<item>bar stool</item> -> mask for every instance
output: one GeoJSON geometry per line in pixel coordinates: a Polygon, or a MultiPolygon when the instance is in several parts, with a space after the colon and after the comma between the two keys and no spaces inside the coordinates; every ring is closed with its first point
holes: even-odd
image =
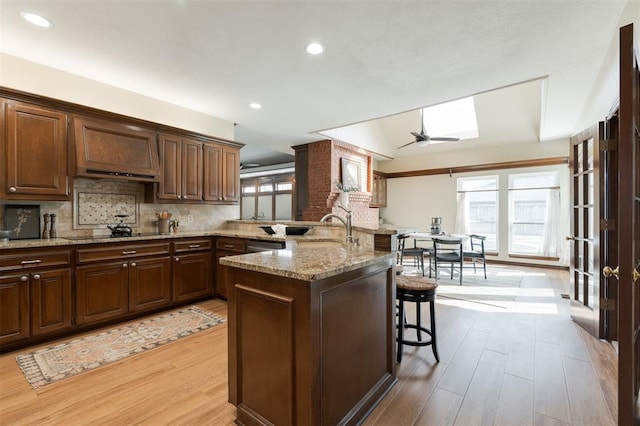
{"type": "Polygon", "coordinates": [[[434,279],[418,276],[400,275],[396,277],[396,297],[399,302],[397,346],[397,362],[401,362],[403,345],[418,346],[426,346],[431,345],[436,361],[439,362],[439,357],[437,349],[436,338],[435,303],[437,283],[434,279]],[[405,311],[404,302],[416,302],[416,324],[407,324],[405,320],[405,311]],[[430,307],[430,330],[421,325],[421,316],[420,303],[429,301],[430,307]],[[406,340],[404,334],[404,328],[411,328],[416,330],[417,340],[406,340]],[[426,333],[432,338],[429,340],[422,340],[421,331],[426,333]]]}

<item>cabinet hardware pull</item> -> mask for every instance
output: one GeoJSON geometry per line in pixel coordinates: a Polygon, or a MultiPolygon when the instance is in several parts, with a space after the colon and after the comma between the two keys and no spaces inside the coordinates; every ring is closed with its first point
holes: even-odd
{"type": "Polygon", "coordinates": [[[181,196],[179,195],[177,195],[177,199],[181,199],[181,196]]]}
{"type": "Polygon", "coordinates": [[[36,264],[41,263],[41,260],[39,259],[35,259],[37,260],[25,260],[21,261],[22,266],[23,265],[32,264],[36,264]]]}
{"type": "Polygon", "coordinates": [[[188,246],[190,247],[188,248],[199,248],[200,246],[200,244],[193,244],[188,246]]]}
{"type": "Polygon", "coordinates": [[[225,244],[224,247],[227,248],[234,248],[234,245],[232,244],[225,244]]]}
{"type": "Polygon", "coordinates": [[[20,279],[20,281],[25,282],[29,279],[28,278],[27,276],[21,276],[20,279]]]}
{"type": "Polygon", "coordinates": [[[130,267],[131,266],[132,267],[136,267],[137,265],[135,262],[131,263],[130,267]]]}
{"type": "Polygon", "coordinates": [[[127,263],[123,263],[122,266],[123,268],[127,268],[128,266],[128,264],[127,263]]]}
{"type": "Polygon", "coordinates": [[[13,193],[17,192],[17,188],[13,186],[12,186],[8,188],[9,190],[9,192],[13,193]]]}
{"type": "Polygon", "coordinates": [[[175,260],[176,262],[181,260],[180,259],[179,257],[175,257],[175,260]]]}
{"type": "Polygon", "coordinates": [[[183,195],[182,198],[183,199],[185,200],[189,197],[187,195],[183,195]]]}
{"type": "Polygon", "coordinates": [[[38,274],[34,274],[33,277],[34,280],[38,280],[42,277],[38,274]]]}
{"type": "Polygon", "coordinates": [[[130,250],[128,251],[123,251],[122,253],[123,255],[136,254],[136,251],[134,250],[130,250]]]}

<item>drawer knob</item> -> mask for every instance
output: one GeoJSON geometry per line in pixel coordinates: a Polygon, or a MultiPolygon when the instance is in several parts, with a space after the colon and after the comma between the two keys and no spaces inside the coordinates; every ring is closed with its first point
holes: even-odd
{"type": "Polygon", "coordinates": [[[175,257],[175,261],[177,262],[181,260],[180,259],[179,257],[175,257]]]}
{"type": "Polygon", "coordinates": [[[9,190],[9,192],[13,193],[17,192],[17,188],[13,186],[12,186],[8,188],[9,190]]]}
{"type": "Polygon", "coordinates": [[[136,267],[138,265],[134,262],[132,262],[130,266],[132,267],[136,267]]]}
{"type": "Polygon", "coordinates": [[[127,268],[128,267],[128,263],[123,263],[122,266],[123,268],[127,268]]]}
{"type": "Polygon", "coordinates": [[[27,276],[21,276],[20,279],[20,281],[25,282],[29,279],[28,278],[27,276]]]}
{"type": "Polygon", "coordinates": [[[177,199],[181,199],[181,196],[179,195],[177,195],[177,199]]]}
{"type": "Polygon", "coordinates": [[[33,277],[34,280],[38,280],[42,277],[38,274],[34,274],[33,277]]]}

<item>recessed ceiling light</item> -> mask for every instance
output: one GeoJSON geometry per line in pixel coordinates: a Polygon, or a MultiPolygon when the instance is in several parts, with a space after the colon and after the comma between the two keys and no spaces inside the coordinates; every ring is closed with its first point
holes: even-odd
{"type": "Polygon", "coordinates": [[[26,12],[21,12],[20,14],[23,18],[24,19],[33,24],[42,27],[50,27],[53,25],[52,22],[40,15],[34,13],[26,12]]]}
{"type": "Polygon", "coordinates": [[[315,55],[321,54],[324,50],[324,47],[320,44],[316,42],[311,42],[305,46],[305,50],[310,54],[315,55]]]}
{"type": "Polygon", "coordinates": [[[253,109],[261,109],[262,107],[262,105],[256,102],[253,102],[248,105],[253,109]]]}

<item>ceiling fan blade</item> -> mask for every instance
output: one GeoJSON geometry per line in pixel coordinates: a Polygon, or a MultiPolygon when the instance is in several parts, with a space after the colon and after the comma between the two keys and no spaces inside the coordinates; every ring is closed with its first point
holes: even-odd
{"type": "Polygon", "coordinates": [[[411,134],[417,138],[423,137],[425,135],[423,134],[422,134],[415,132],[414,133],[413,131],[409,133],[411,134]]]}
{"type": "Polygon", "coordinates": [[[433,141],[460,141],[460,138],[450,137],[431,137],[430,140],[433,141]]]}
{"type": "Polygon", "coordinates": [[[399,149],[416,143],[416,141],[411,141],[413,142],[410,142],[401,146],[400,146],[396,149],[399,149]]]}

